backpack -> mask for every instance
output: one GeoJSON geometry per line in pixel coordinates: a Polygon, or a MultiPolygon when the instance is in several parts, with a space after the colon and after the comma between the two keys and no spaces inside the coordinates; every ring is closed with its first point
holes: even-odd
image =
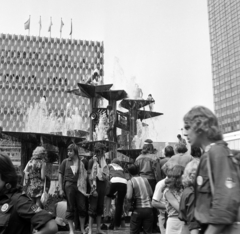
{"type": "MultiPolygon", "coordinates": [[[[222,233],[231,234],[240,233],[240,192],[239,194],[240,188],[240,151],[238,150],[230,150],[229,148],[228,160],[227,159],[228,165],[226,165],[230,168],[230,172],[232,180],[231,182],[230,180],[229,183],[229,187],[235,180],[235,186],[232,187],[230,191],[231,191],[231,195],[230,196],[232,200],[233,198],[237,204],[238,202],[238,214],[236,218],[236,220],[233,224],[228,226],[224,229],[222,233]]],[[[210,161],[210,157],[208,151],[207,153],[207,162],[208,174],[210,185],[212,196],[214,193],[214,184],[212,175],[212,171],[210,161]]]]}

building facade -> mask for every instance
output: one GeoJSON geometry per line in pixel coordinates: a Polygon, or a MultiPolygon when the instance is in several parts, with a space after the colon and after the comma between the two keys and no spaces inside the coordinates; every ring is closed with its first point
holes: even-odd
{"type": "MultiPolygon", "coordinates": [[[[214,100],[215,112],[218,118],[222,130],[225,135],[225,139],[233,141],[237,140],[236,136],[240,135],[235,133],[240,130],[240,1],[236,0],[208,0],[209,23],[211,48],[212,64],[213,89],[214,93],[214,100]]],[[[235,149],[234,142],[231,143],[235,149]]]]}
{"type": "Polygon", "coordinates": [[[89,119],[90,111],[90,103],[88,99],[70,94],[65,92],[68,90],[77,89],[77,83],[84,82],[96,68],[100,73],[100,77],[103,77],[103,67],[104,63],[103,54],[104,53],[103,42],[86,41],[78,40],[49,38],[15,35],[10,35],[0,34],[0,120],[4,131],[17,131],[51,133],[56,132],[63,135],[66,135],[73,130],[88,130],[90,125],[89,119]]]}
{"type": "Polygon", "coordinates": [[[212,65],[214,96],[215,112],[219,120],[221,126],[224,133],[240,130],[240,12],[240,2],[237,0],[227,1],[229,0],[208,0],[210,34],[211,47],[212,65]]]}

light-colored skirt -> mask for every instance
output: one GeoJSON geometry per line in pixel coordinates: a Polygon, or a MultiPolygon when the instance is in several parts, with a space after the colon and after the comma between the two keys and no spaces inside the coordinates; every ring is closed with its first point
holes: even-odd
{"type": "Polygon", "coordinates": [[[166,234],[187,234],[189,233],[188,229],[182,221],[177,218],[179,217],[169,217],[167,221],[166,234]]]}

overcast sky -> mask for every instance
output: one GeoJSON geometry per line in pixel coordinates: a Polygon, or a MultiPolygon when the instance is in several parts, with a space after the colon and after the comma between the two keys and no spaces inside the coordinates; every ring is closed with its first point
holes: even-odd
{"type": "Polygon", "coordinates": [[[28,34],[24,29],[24,23],[31,14],[31,35],[37,36],[39,32],[39,17],[43,18],[41,36],[49,36],[48,29],[51,16],[53,21],[52,32],[52,37],[60,37],[60,21],[62,17],[64,24],[62,38],[69,38],[71,18],[73,22],[73,39],[93,40],[104,41],[105,53],[105,82],[110,83],[113,76],[114,63],[118,62],[126,78],[135,77],[144,93],[145,98],[150,92],[156,100],[155,111],[164,113],[158,121],[154,121],[158,134],[155,140],[162,141],[176,141],[176,137],[182,126],[182,117],[193,105],[204,105],[213,110],[213,100],[211,66],[207,1],[201,0],[74,0],[9,0],[1,2],[0,13],[0,32],[7,34],[28,34]]]}

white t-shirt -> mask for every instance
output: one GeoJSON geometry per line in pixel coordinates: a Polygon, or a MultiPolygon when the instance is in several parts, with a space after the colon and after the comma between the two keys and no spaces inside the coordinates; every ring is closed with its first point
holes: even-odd
{"type": "MultiPolygon", "coordinates": [[[[157,183],[155,189],[153,196],[153,198],[152,199],[161,203],[164,205],[165,205],[165,200],[163,196],[163,194],[165,186],[165,180],[166,178],[162,180],[157,183]]],[[[161,212],[164,210],[160,209],[158,210],[161,212]]]]}

